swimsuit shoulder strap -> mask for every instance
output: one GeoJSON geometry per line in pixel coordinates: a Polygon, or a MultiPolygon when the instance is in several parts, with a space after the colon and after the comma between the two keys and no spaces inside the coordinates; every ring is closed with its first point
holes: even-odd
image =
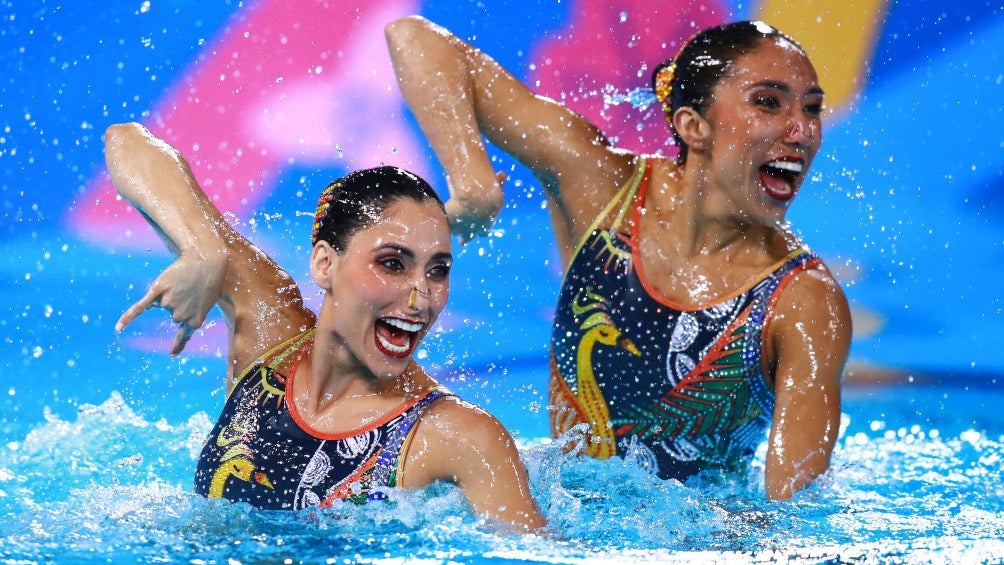
{"type": "Polygon", "coordinates": [[[401,481],[403,461],[407,454],[417,422],[425,411],[437,400],[446,396],[454,396],[454,394],[444,387],[435,387],[430,389],[411,407],[403,414],[402,418],[391,431],[386,442],[379,456],[371,478],[371,486],[395,486],[401,481]]]}
{"type": "Polygon", "coordinates": [[[236,380],[239,382],[254,368],[263,365],[274,371],[276,370],[289,360],[292,354],[300,351],[313,339],[315,332],[315,328],[311,328],[284,341],[273,347],[260,356],[252,363],[241,371],[239,378],[236,380]]]}
{"type": "Polygon", "coordinates": [[[575,251],[576,255],[587,239],[602,225],[608,220],[612,218],[611,229],[617,229],[628,214],[638,192],[644,193],[651,171],[650,158],[645,155],[638,155],[635,159],[634,168],[630,178],[617,192],[594,219],[577,244],[575,251]]]}
{"type": "Polygon", "coordinates": [[[311,328],[280,344],[268,351],[262,358],[266,362],[268,366],[274,370],[281,366],[289,360],[291,355],[299,352],[308,344],[312,341],[315,334],[315,328],[311,328]]]}
{"type": "Polygon", "coordinates": [[[822,260],[812,252],[803,247],[795,250],[790,253],[787,260],[766,279],[766,286],[756,299],[765,301],[764,318],[760,325],[765,327],[774,305],[784,289],[797,274],[806,270],[823,266],[822,260]]]}
{"type": "Polygon", "coordinates": [[[611,230],[617,230],[625,219],[630,217],[629,213],[638,205],[646,192],[651,175],[652,168],[648,155],[639,155],[636,159],[636,165],[631,178],[612,200],[608,207],[598,219],[609,217],[613,210],[613,206],[617,204],[617,210],[612,221],[611,230]]]}
{"type": "Polygon", "coordinates": [[[767,413],[771,413],[774,405],[774,391],[767,387],[765,377],[767,369],[765,365],[766,361],[762,355],[764,330],[769,322],[774,306],[785,287],[799,272],[822,265],[822,261],[814,254],[804,247],[799,247],[788,254],[783,262],[758,284],[754,291],[755,295],[750,310],[748,327],[750,332],[748,342],[750,350],[745,356],[754,361],[746,366],[748,372],[759,372],[760,378],[751,378],[753,397],[767,413]]]}

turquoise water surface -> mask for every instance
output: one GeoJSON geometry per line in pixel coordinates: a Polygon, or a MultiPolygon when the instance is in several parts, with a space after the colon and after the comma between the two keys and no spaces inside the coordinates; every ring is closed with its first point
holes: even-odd
{"type": "Polygon", "coordinates": [[[655,479],[627,460],[598,461],[562,455],[546,439],[520,438],[535,493],[551,525],[541,535],[508,535],[472,517],[458,489],[442,485],[419,491],[394,490],[387,502],[358,506],[347,503],[328,509],[293,513],[257,510],[245,505],[206,500],[191,492],[192,471],[212,417],[201,412],[177,422],[145,419],[115,393],[99,405],[81,406],[77,415],[65,419],[49,413],[23,437],[0,447],[0,558],[3,562],[388,563],[544,562],[549,563],[679,561],[757,563],[766,562],[945,563],[1000,562],[1004,553],[1004,440],[1000,390],[941,387],[862,388],[848,392],[844,433],[834,454],[833,469],[814,486],[785,503],[764,501],[760,464],[745,478],[700,477],[683,484],[655,479]],[[919,405],[938,407],[919,418],[919,405]]]}
{"type": "MultiPolygon", "coordinates": [[[[286,0],[177,0],[20,3],[0,0],[0,357],[0,563],[589,563],[690,562],[753,563],[1004,563],[1004,343],[1000,329],[1004,320],[1004,190],[1004,78],[1004,6],[988,0],[899,0],[875,4],[879,19],[853,100],[827,115],[823,148],[788,217],[844,286],[854,312],[855,334],[844,392],[843,425],[829,473],[789,502],[766,502],[762,492],[762,453],[746,476],[699,476],[684,484],[654,479],[630,461],[595,461],[562,454],[547,437],[546,390],[550,320],[561,275],[539,184],[528,172],[490,147],[497,168],[509,173],[506,204],[491,236],[457,250],[450,305],[416,358],[457,393],[495,413],[516,436],[550,528],[539,535],[512,535],[473,517],[458,490],[444,484],[420,491],[393,490],[387,502],[284,514],[204,499],[191,494],[196,455],[222,405],[226,330],[215,312],[181,357],[165,355],[174,331],[162,312],[147,312],[119,335],[112,326],[170,260],[155,236],[107,191],[101,133],[110,123],[138,120],[178,143],[231,222],[300,280],[309,307],[320,298],[306,273],[311,215],[318,190],[352,168],[387,161],[420,171],[445,194],[441,171],[397,93],[382,50],[382,25],[391,17],[416,12],[445,24],[491,53],[520,77],[551,88],[542,69],[605,79],[604,56],[615,57],[642,84],[652,56],[639,47],[649,32],[688,36],[692,20],[753,17],[763,2],[667,0],[658,4],[624,0],[622,8],[584,0],[286,0]],[[580,33],[620,40],[595,43],[595,54],[564,42],[580,33]]],[[[630,100],[640,117],[654,112],[628,95],[639,84],[617,84],[602,92],[568,91],[567,103],[630,100]]],[[[659,129],[651,150],[661,150],[666,131],[659,129]]],[[[837,17],[832,5],[811,18],[837,17]]]]}

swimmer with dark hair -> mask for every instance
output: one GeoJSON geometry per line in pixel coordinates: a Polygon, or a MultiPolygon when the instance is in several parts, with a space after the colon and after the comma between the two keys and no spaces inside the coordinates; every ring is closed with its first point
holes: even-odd
{"type": "Polygon", "coordinates": [[[220,307],[229,329],[227,399],[222,412],[200,455],[195,475],[195,490],[204,496],[243,502],[265,509],[298,509],[348,500],[360,503],[385,497],[389,487],[423,487],[440,480],[457,484],[477,514],[528,532],[544,526],[544,520],[530,493],[527,475],[512,438],[496,418],[450,393],[415,362],[413,353],[446,305],[450,289],[451,235],[443,204],[429,184],[411,172],[388,166],[356,171],[330,184],[319,197],[311,242],[310,275],[325,293],[317,315],[305,307],[297,284],[273,260],[234,230],[203,193],[182,154],[138,124],[113,125],[106,131],[106,163],[118,192],[145,215],[177,258],[118,322],[119,331],[151,306],[166,309],[180,326],[171,353],[179,353],[214,304],[220,307]]]}
{"type": "Polygon", "coordinates": [[[701,31],[653,73],[653,87],[679,151],[677,158],[634,153],[614,146],[594,124],[559,103],[537,95],[486,54],[420,16],[393,21],[386,29],[389,49],[403,95],[444,167],[451,193],[446,205],[453,229],[465,240],[486,233],[503,205],[503,191],[484,146],[483,136],[531,169],[543,186],[564,271],[551,337],[550,422],[555,438],[581,424],[590,429],[584,451],[597,459],[629,454],[660,477],[685,479],[697,473],[746,472],[758,446],[767,438],[764,490],[769,499],[787,499],[827,470],[840,425],[842,372],[851,346],[851,317],[845,294],[827,267],[790,229],[784,217],[805,180],[822,141],[823,91],[807,54],[793,39],[762,22],[739,22],[701,31]]]}

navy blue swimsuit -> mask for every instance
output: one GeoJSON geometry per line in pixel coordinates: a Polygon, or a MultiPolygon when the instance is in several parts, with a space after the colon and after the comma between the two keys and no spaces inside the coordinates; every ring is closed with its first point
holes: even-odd
{"type": "Polygon", "coordinates": [[[384,490],[396,484],[402,459],[406,453],[411,431],[425,409],[437,399],[450,393],[440,388],[433,388],[369,426],[342,434],[324,435],[311,431],[290,408],[286,394],[288,375],[293,375],[300,358],[313,339],[313,330],[308,330],[265,355],[262,361],[246,370],[229,396],[221,415],[206,443],[199,459],[195,476],[195,491],[204,496],[248,503],[263,509],[299,509],[312,506],[324,506],[341,499],[360,503],[385,497],[384,490]],[[279,371],[288,367],[287,375],[279,371]]]}
{"type": "Polygon", "coordinates": [[[630,454],[660,477],[682,479],[708,467],[734,468],[752,455],[771,423],[775,394],[764,377],[762,334],[773,303],[787,282],[802,270],[821,267],[819,259],[805,249],[797,249],[764,272],[753,285],[718,301],[692,308],[680,306],[657,294],[639,270],[637,227],[650,172],[646,158],[640,158],[633,177],[596,219],[571,260],[560,292],[551,336],[550,424],[555,437],[580,424],[589,426],[585,452],[599,458],[630,454]]]}

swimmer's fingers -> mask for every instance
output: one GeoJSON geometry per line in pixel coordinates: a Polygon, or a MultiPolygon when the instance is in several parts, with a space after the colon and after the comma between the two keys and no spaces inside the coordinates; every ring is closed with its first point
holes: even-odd
{"type": "Polygon", "coordinates": [[[180,325],[171,347],[170,354],[177,354],[186,346],[194,331],[202,326],[220,291],[219,284],[212,284],[215,280],[203,265],[208,263],[195,256],[183,256],[165,269],[152,283],[147,293],[124,313],[116,324],[116,330],[121,331],[145,310],[152,308],[161,308],[168,311],[173,322],[180,325]],[[207,286],[206,280],[211,281],[207,286]]]}
{"type": "Polygon", "coordinates": [[[221,292],[218,278],[211,275],[204,266],[207,262],[202,260],[199,256],[182,256],[160,274],[154,282],[151,288],[162,289],[161,302],[163,308],[169,311],[174,322],[179,324],[183,323],[194,330],[200,328],[221,292]]]}
{"type": "Polygon", "coordinates": [[[116,331],[120,332],[138,316],[148,309],[160,306],[161,291],[152,286],[146,294],[123,313],[120,317],[115,326],[116,331]]]}
{"type": "Polygon", "coordinates": [[[182,352],[196,330],[185,322],[181,322],[176,332],[174,341],[170,350],[170,355],[177,355],[182,352]]]}

